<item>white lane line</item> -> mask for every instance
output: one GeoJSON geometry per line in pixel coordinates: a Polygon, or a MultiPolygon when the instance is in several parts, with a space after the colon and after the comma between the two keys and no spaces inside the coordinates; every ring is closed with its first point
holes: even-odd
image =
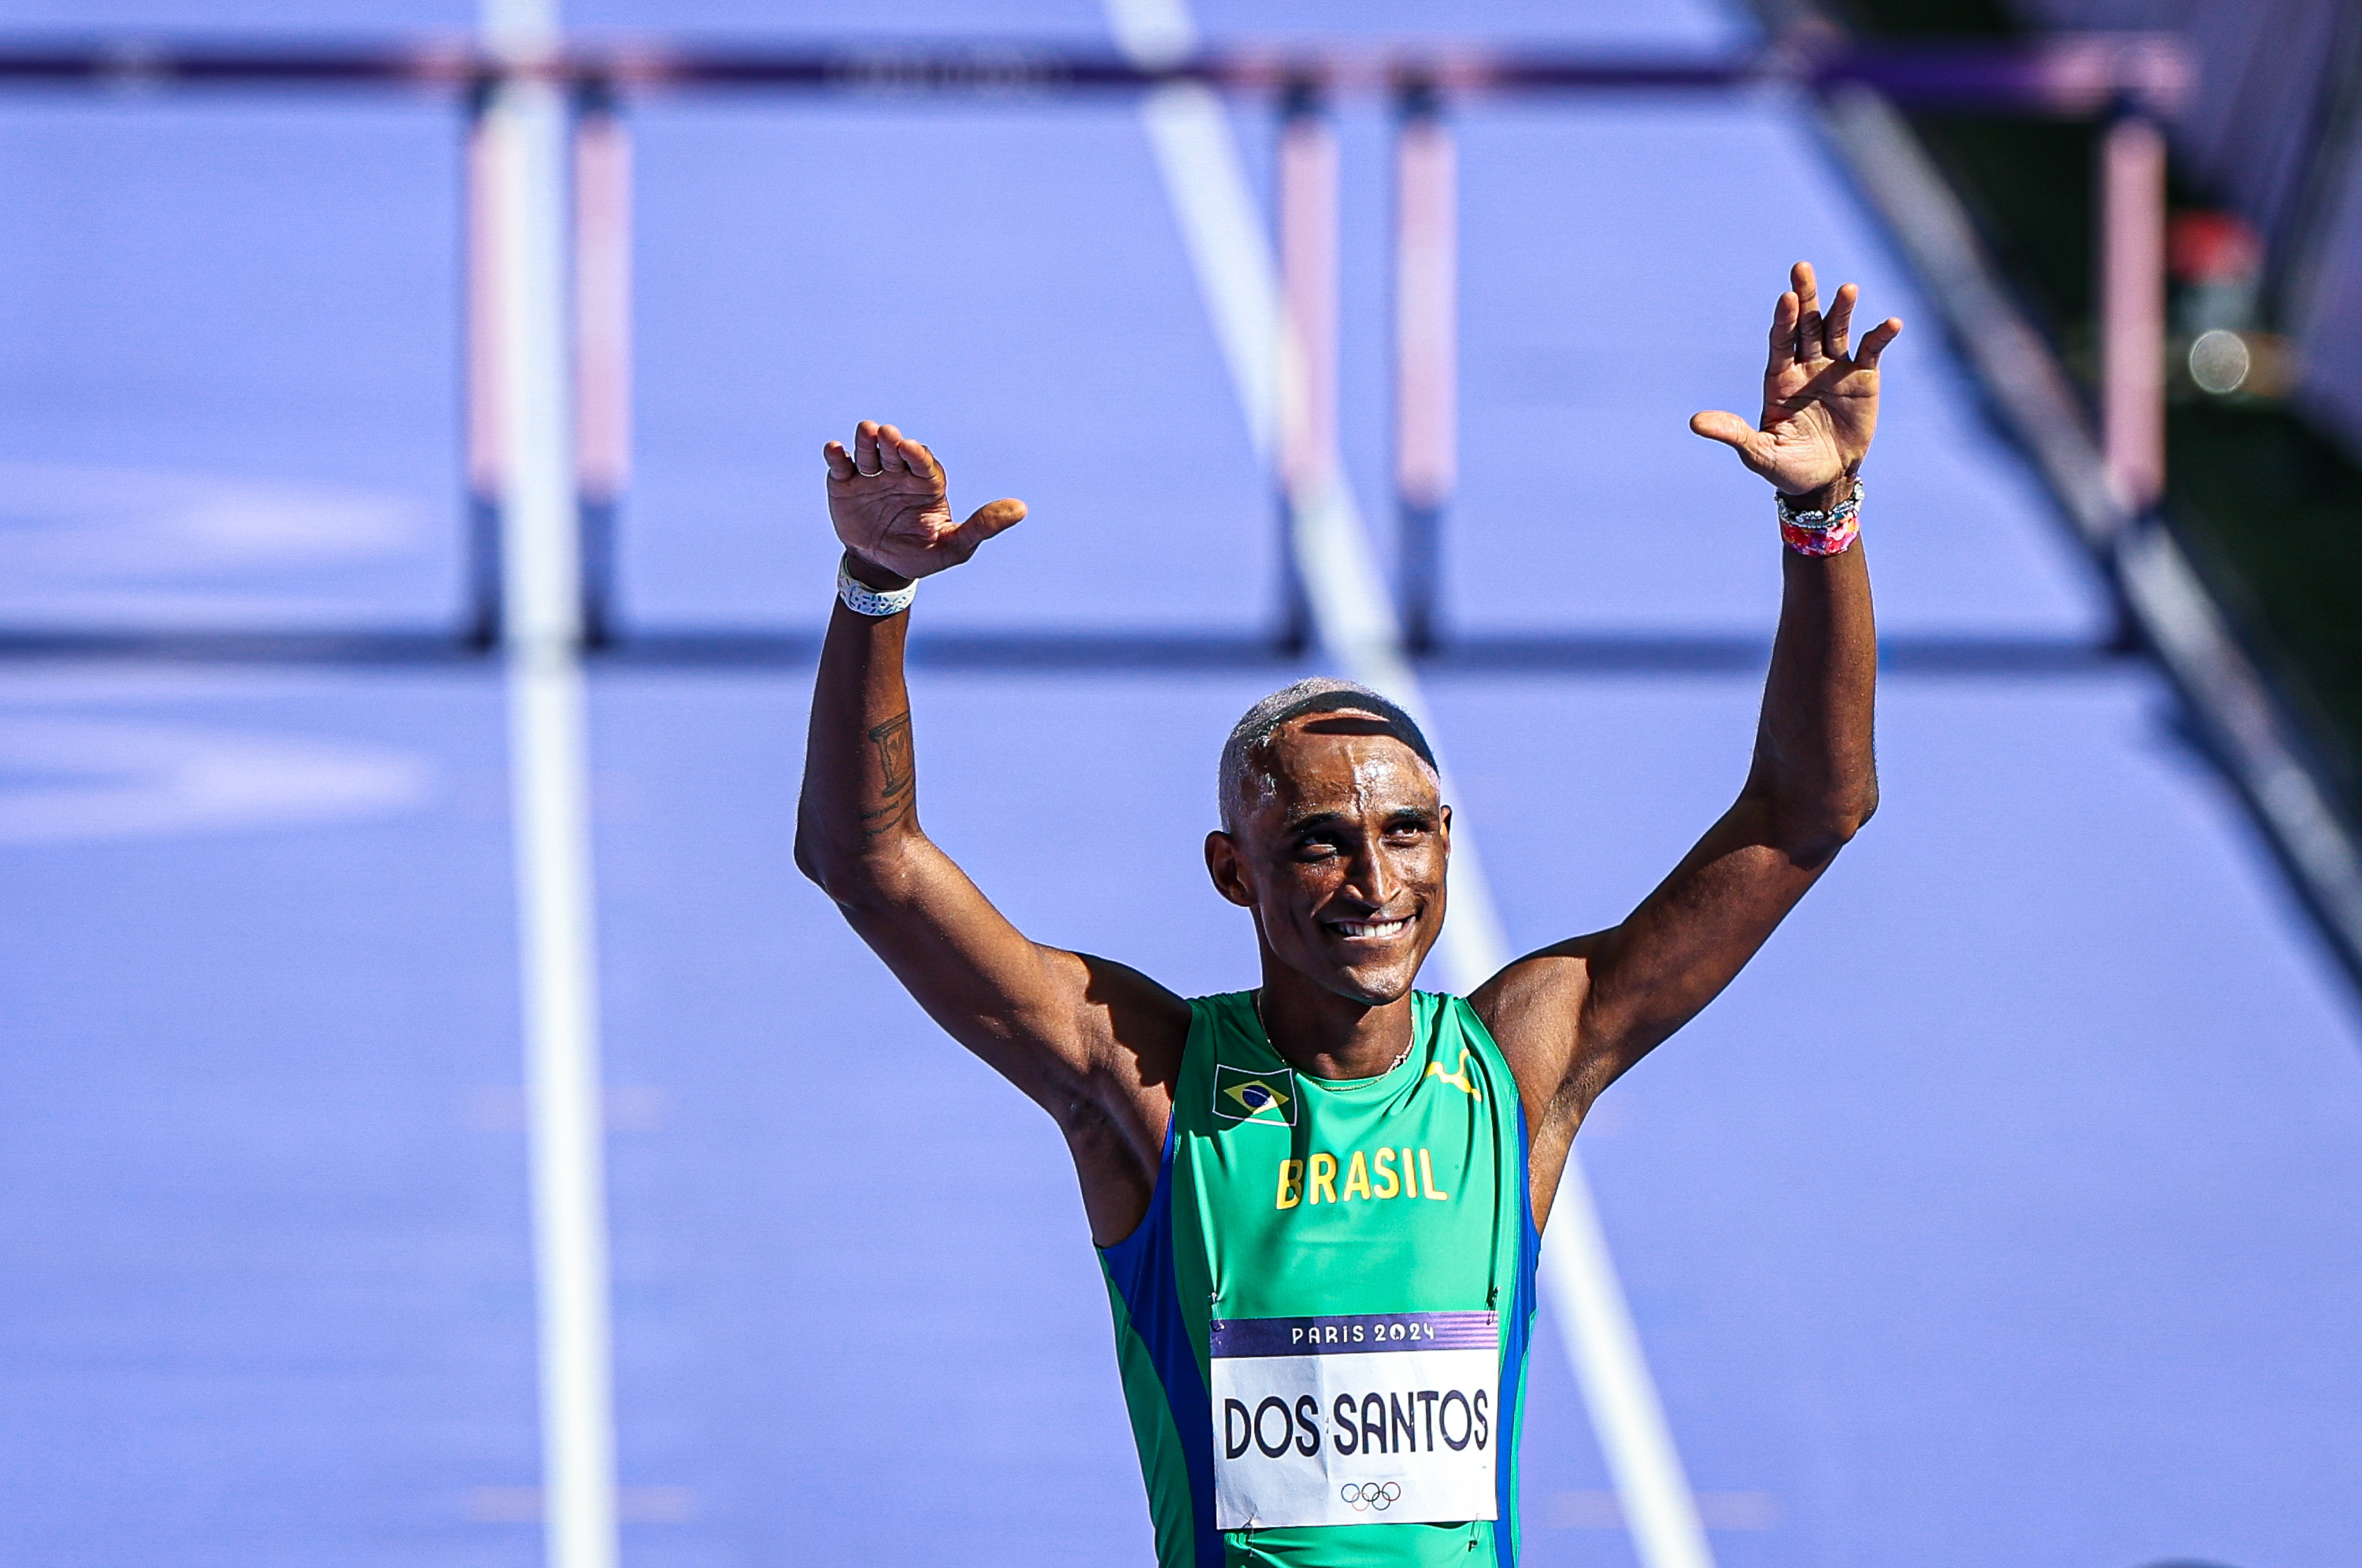
{"type": "Polygon", "coordinates": [[[1539,1272],[1578,1377],[1638,1555],[1646,1568],[1712,1568],[1713,1561],[1696,1504],[1639,1342],[1582,1163],[1572,1149],[1551,1209],[1539,1272]]]}
{"type": "MultiPolygon", "coordinates": [[[[502,513],[506,656],[537,1283],[546,1558],[551,1568],[613,1568],[618,1557],[606,1226],[584,687],[578,654],[580,629],[574,488],[568,403],[565,102],[554,83],[517,77],[496,89],[484,123],[493,209],[502,513]]],[[[482,16],[487,44],[514,59],[549,50],[557,39],[555,6],[546,0],[487,0],[482,16]]]]}
{"type": "MultiPolygon", "coordinates": [[[[1143,124],[1201,289],[1257,455],[1267,464],[1273,460],[1277,427],[1277,348],[1281,336],[1278,282],[1275,264],[1219,96],[1199,83],[1164,84],[1149,92],[1142,105],[1143,124]]],[[[1118,0],[1109,0],[1110,13],[1127,8],[1118,0]]]]}
{"type": "MultiPolygon", "coordinates": [[[[1711,1568],[1712,1557],[1580,1165],[1571,1153],[1547,1233],[1540,1269],[1644,1568],[1711,1568]]],[[[1220,101],[1201,87],[1175,85],[1150,94],[1142,116],[1259,455],[1274,457],[1283,395],[1281,368],[1303,362],[1282,343],[1281,290],[1272,248],[1220,101]]],[[[1395,697],[1431,729],[1430,713],[1407,659],[1357,505],[1336,462],[1321,463],[1292,497],[1298,555],[1321,644],[1352,678],[1395,697]]],[[[1468,831],[1454,834],[1451,917],[1442,938],[1446,965],[1462,989],[1473,988],[1508,961],[1509,952],[1468,831]]],[[[1118,42],[1141,64],[1160,64],[1190,52],[1198,36],[1182,0],[1107,0],[1107,12],[1118,42]]]]}

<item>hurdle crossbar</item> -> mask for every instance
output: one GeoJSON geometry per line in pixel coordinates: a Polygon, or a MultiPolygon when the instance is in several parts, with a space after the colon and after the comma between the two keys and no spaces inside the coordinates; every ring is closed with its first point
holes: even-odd
{"type": "Polygon", "coordinates": [[[2102,282],[2110,347],[2105,406],[2111,459],[2136,505],[2156,496],[2162,470],[2155,315],[2162,158],[2121,155],[2157,145],[2153,124],[2186,96],[2191,63],[2177,39],[2145,33],[1869,46],[1829,38],[1740,52],[1639,55],[1440,46],[1385,51],[1245,47],[1147,63],[1105,50],[1018,42],[737,47],[643,39],[552,40],[546,48],[492,50],[472,38],[297,43],[161,38],[76,39],[0,35],[0,90],[85,89],[134,97],[169,91],[388,91],[450,96],[467,115],[467,606],[461,641],[481,650],[495,646],[504,610],[500,515],[502,388],[490,344],[502,325],[488,282],[495,219],[483,196],[482,109],[504,83],[531,82],[561,88],[572,116],[574,443],[582,641],[595,649],[624,636],[614,561],[630,469],[630,100],[690,91],[821,94],[852,104],[946,98],[1012,107],[1187,83],[1273,99],[1282,117],[1276,204],[1286,308],[1280,343],[1281,650],[1301,649],[1310,625],[1292,542],[1297,521],[1331,477],[1310,470],[1337,447],[1337,166],[1327,111],[1352,94],[1386,96],[1396,107],[1394,432],[1399,614],[1414,652],[1436,653],[1447,641],[1442,605],[1443,531],[1456,476],[1455,156],[1448,109],[1481,96],[1785,90],[1828,95],[1867,90],[1897,105],[2113,118],[2105,178],[2111,243],[2102,282]]]}
{"type": "Polygon", "coordinates": [[[2054,37],[2043,39],[1657,55],[1496,50],[1459,46],[1400,51],[1341,51],[1253,48],[1209,51],[1164,64],[1140,64],[1109,51],[1025,43],[885,45],[858,48],[737,48],[632,39],[577,44],[524,55],[490,52],[469,39],[285,45],[166,38],[110,39],[0,38],[0,86],[126,89],[376,87],[465,91],[507,76],[538,77],[624,92],[762,89],[888,96],[939,94],[1019,101],[1065,94],[1139,91],[1185,80],[1231,91],[1276,93],[1308,84],[1324,94],[1386,91],[1414,79],[1451,95],[1637,90],[1709,90],[1784,85],[1825,92],[1849,83],[1871,87],[1904,106],[1953,106],[2070,116],[2099,115],[2129,100],[2154,113],[2169,114],[2186,93],[2191,72],[2186,50],[2172,36],[2127,33],[2054,37]]]}

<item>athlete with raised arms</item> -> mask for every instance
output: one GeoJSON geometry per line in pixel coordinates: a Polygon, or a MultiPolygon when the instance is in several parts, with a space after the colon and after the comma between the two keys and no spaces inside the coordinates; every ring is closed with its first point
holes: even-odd
{"type": "Polygon", "coordinates": [[[943,470],[924,445],[871,422],[825,451],[831,518],[846,552],[813,696],[797,858],[936,1022],[1047,1110],[1067,1140],[1109,1289],[1122,1374],[1164,1568],[1269,1562],[1323,1568],[1515,1562],[1517,1437],[1539,1241],[1573,1139],[1595,1097],[1725,988],[1873,810],[1874,627],[1863,552],[1853,544],[1860,470],[1876,423],[1879,357],[1902,326],[1889,318],[1849,351],[1853,285],[1821,310],[1811,268],[1799,262],[1774,314],[1760,428],[1727,412],[1696,414],[1692,430],[1727,446],[1778,491],[1784,593],[1749,773],[1736,802],[1623,923],[1518,958],[1464,999],[1411,988],[1444,921],[1451,817],[1426,738],[1395,702],[1341,681],[1305,681],[1256,703],[1223,746],[1207,866],[1220,896],[1251,911],[1260,947],[1260,988],[1188,1000],[1120,963],[1036,944],[1016,930],[920,828],[903,649],[915,580],[961,564],[1025,512],[1004,499],[955,523],[943,470]]]}

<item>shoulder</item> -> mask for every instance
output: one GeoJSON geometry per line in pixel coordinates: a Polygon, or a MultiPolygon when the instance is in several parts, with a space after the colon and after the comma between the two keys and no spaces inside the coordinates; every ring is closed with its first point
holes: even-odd
{"type": "Polygon", "coordinates": [[[1052,949],[1044,951],[1051,962],[1074,966],[1079,972],[1090,1053],[1103,1066],[1118,1062],[1133,1070],[1143,1083],[1168,1079],[1177,1066],[1196,1014],[1196,1005],[1132,966],[1096,955],[1052,949]]]}
{"type": "Polygon", "coordinates": [[[1594,961],[1614,935],[1613,931],[1591,933],[1546,947],[1511,962],[1465,998],[1467,1005],[1505,1049],[1514,1049],[1516,1042],[1537,1029],[1556,1037],[1573,1025],[1590,991],[1594,961]]]}
{"type": "Polygon", "coordinates": [[[1562,942],[1513,961],[1467,997],[1465,1005],[1482,1024],[1509,1065],[1529,1101],[1546,1106],[1563,1086],[1580,1051],[1585,1009],[1590,999],[1595,960],[1614,933],[1606,931],[1562,942]]]}
{"type": "Polygon", "coordinates": [[[1489,1027],[1470,999],[1451,992],[1415,990],[1413,994],[1416,1026],[1440,1033],[1457,1032],[1476,1033],[1489,1040],[1489,1027]]]}
{"type": "Polygon", "coordinates": [[[1251,1065],[1270,1055],[1252,991],[1243,990],[1203,995],[1187,999],[1185,1004],[1188,1010],[1188,1047],[1197,1058],[1199,1069],[1218,1058],[1233,1066],[1251,1065]]]}
{"type": "Polygon", "coordinates": [[[1488,1021],[1470,999],[1448,992],[1414,993],[1419,1004],[1416,1025],[1424,1039],[1431,1041],[1439,1060],[1448,1058],[1454,1050],[1473,1050],[1506,1069],[1509,1063],[1488,1021]]]}
{"type": "Polygon", "coordinates": [[[1250,989],[1202,995],[1187,999],[1185,1003],[1194,1021],[1209,1023],[1245,1023],[1256,1020],[1253,993],[1250,989]]]}

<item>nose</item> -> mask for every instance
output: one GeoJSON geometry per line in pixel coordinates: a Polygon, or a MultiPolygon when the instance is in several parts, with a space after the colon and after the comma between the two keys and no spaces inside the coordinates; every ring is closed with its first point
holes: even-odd
{"type": "Polygon", "coordinates": [[[1354,861],[1346,890],[1375,911],[1386,908],[1403,884],[1403,878],[1391,863],[1379,839],[1365,840],[1354,861]]]}

